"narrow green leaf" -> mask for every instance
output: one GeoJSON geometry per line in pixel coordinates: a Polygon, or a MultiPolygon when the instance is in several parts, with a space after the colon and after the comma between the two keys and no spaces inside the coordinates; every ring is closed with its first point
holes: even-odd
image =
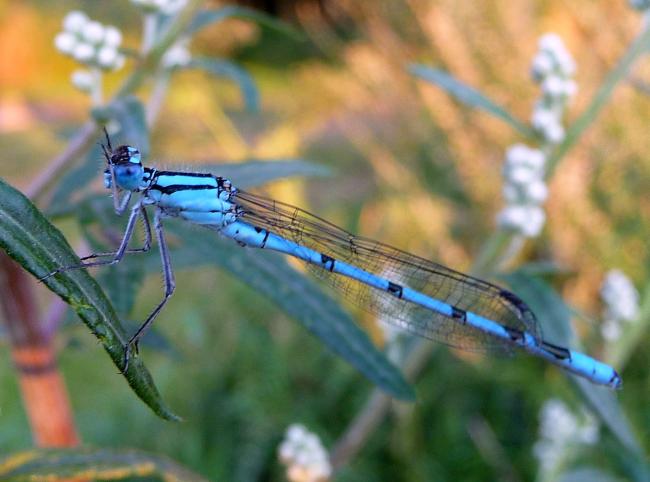
{"type": "Polygon", "coordinates": [[[574,384],[578,389],[584,400],[590,408],[602,421],[606,425],[622,446],[634,454],[641,454],[642,450],[620,405],[615,391],[605,387],[596,386],[583,378],[572,376],[571,378],[574,384]]]}
{"type": "MultiPolygon", "coordinates": [[[[262,161],[252,160],[240,163],[211,163],[194,165],[192,169],[202,172],[206,172],[229,179],[237,188],[247,188],[267,183],[276,180],[296,176],[330,176],[330,171],[327,167],[300,160],[269,160],[262,161]]],[[[180,166],[176,169],[172,164],[169,170],[184,170],[180,166]]]]}
{"type": "Polygon", "coordinates": [[[202,10],[198,12],[190,24],[186,32],[187,36],[191,36],[198,31],[209,25],[218,23],[229,18],[235,18],[252,21],[267,28],[278,32],[296,40],[301,40],[305,37],[300,32],[286,23],[278,20],[275,18],[260,11],[245,7],[239,6],[226,6],[219,8],[202,10]]]}
{"type": "Polygon", "coordinates": [[[0,458],[0,480],[7,482],[24,482],[42,480],[53,482],[63,482],[73,478],[81,480],[119,480],[129,478],[155,477],[156,479],[172,482],[207,482],[207,480],[165,457],[135,450],[123,449],[74,448],[70,449],[39,449],[13,454],[0,458]]]}
{"type": "MultiPolygon", "coordinates": [[[[279,254],[243,249],[230,240],[219,239],[218,235],[209,231],[201,232],[178,223],[170,222],[165,224],[168,232],[185,241],[180,249],[173,249],[172,262],[176,268],[198,266],[209,262],[227,270],[256,290],[269,298],[316,336],[331,350],[351,364],[372,382],[398,399],[414,400],[413,388],[405,381],[402,375],[373,344],[367,335],[334,300],[324,294],[315,283],[291,268],[279,254]]],[[[160,271],[160,265],[152,259],[147,261],[151,271],[160,271]]]]}
{"type": "MultiPolygon", "coordinates": [[[[502,276],[512,288],[533,311],[542,327],[546,338],[550,341],[567,347],[572,345],[574,338],[570,323],[572,311],[557,292],[547,283],[524,272],[516,271],[502,276]]],[[[616,392],[608,388],[597,386],[582,378],[575,376],[569,376],[581,394],[584,400],[616,437],[623,446],[635,453],[639,453],[641,449],[621,408],[616,396],[616,392]]]]}
{"type": "Polygon", "coordinates": [[[461,102],[469,106],[483,110],[506,122],[523,135],[531,138],[535,137],[535,133],[530,127],[513,116],[504,108],[477,90],[461,82],[449,74],[441,70],[419,64],[412,64],[407,68],[411,74],[437,86],[446,91],[461,102]]]}
{"type": "Polygon", "coordinates": [[[219,77],[224,77],[229,79],[237,84],[241,92],[243,100],[247,110],[257,113],[260,109],[260,103],[259,92],[253,78],[245,69],[230,61],[220,59],[203,57],[193,57],[190,61],[184,68],[191,69],[200,69],[219,77]]]}
{"type": "MultiPolygon", "coordinates": [[[[25,196],[0,179],[0,246],[10,256],[36,277],[40,278],[62,266],[70,266],[78,264],[79,260],[61,233],[43,217],[37,209],[25,196]]],[[[84,270],[70,270],[44,279],[44,284],[73,308],[82,320],[102,343],[117,367],[123,366],[124,348],[127,337],[110,303],[95,280],[84,270]]],[[[140,398],[156,413],[163,418],[173,420],[178,418],[164,404],[147,370],[137,357],[132,357],[126,377],[129,384],[140,398]]]]}

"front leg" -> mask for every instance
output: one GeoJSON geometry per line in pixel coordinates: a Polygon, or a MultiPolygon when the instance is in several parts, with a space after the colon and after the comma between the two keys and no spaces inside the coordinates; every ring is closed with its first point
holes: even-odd
{"type": "MultiPolygon", "coordinates": [[[[82,263],[75,265],[58,268],[40,279],[42,281],[58,273],[70,270],[90,267],[116,264],[122,259],[127,249],[128,244],[132,237],[137,219],[142,209],[144,209],[140,201],[132,207],[127,226],[122,240],[118,249],[114,254],[113,259],[95,261],[87,263],[82,263]]],[[[105,253],[108,255],[113,253],[105,253]]]]}
{"type": "MultiPolygon", "coordinates": [[[[124,254],[141,253],[150,251],[152,236],[151,226],[147,212],[143,205],[141,206],[140,213],[143,221],[143,225],[145,232],[145,239],[142,247],[138,248],[128,249],[125,250],[124,254]]],[[[85,261],[89,259],[95,259],[95,258],[111,256],[115,257],[118,252],[114,250],[113,252],[95,253],[80,258],[81,261],[85,261]]]]}

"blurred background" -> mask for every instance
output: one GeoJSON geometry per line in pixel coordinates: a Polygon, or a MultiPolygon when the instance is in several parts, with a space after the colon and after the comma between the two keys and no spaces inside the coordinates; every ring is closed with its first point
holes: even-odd
{"type": "MultiPolygon", "coordinates": [[[[227,58],[248,69],[261,93],[261,112],[245,112],[237,86],[194,71],[176,74],[152,134],[150,164],[236,163],[254,159],[304,159],[329,168],[329,177],[277,181],[263,190],[275,198],[301,206],[353,232],[374,238],[462,271],[469,270],[484,242],[495,230],[495,217],[504,204],[502,166],[506,148],[523,140],[505,123],[455,101],[447,93],[410,75],[405,68],[412,61],[441,68],[490,96],[520,119],[528,120],[539,90],[528,75],[540,35],[557,32],[576,61],[577,93],[567,111],[567,125],[590,103],[596,90],[640,29],[641,16],[625,2],[382,0],[371,2],[302,0],[242,2],[282,19],[304,33],[298,40],[242,20],[228,20],[202,32],[190,44],[191,53],[227,58]]],[[[373,386],[330,352],[272,303],[227,273],[208,267],[177,272],[177,292],[154,326],[158,346],[142,352],[164,398],[186,420],[178,425],[159,420],[134,396],[87,328],[71,318],[55,339],[82,442],[103,447],[133,447],[165,455],[215,481],[286,480],[276,452],[288,424],[301,422],[319,435],[326,448],[333,445],[359,412],[373,386]]],[[[415,384],[419,398],[415,404],[395,403],[377,431],[336,480],[352,481],[481,480],[540,480],[540,414],[549,398],[559,399],[579,415],[581,403],[561,371],[535,360],[490,358],[439,347],[415,384]]],[[[608,350],[598,330],[604,308],[599,292],[607,271],[619,268],[643,294],[650,284],[650,136],[650,102],[644,78],[650,83],[650,59],[640,59],[630,79],[618,85],[613,98],[549,178],[546,225],[540,236],[527,242],[510,267],[530,261],[548,261],[561,268],[551,280],[566,302],[580,313],[574,327],[587,352],[598,357],[608,350]]],[[[125,1],[0,1],[0,177],[22,190],[65,148],[72,131],[88,119],[90,103],[69,81],[76,63],[56,51],[53,41],[68,10],[76,9],[122,30],[124,46],[138,46],[141,24],[134,6],[125,1]]],[[[650,448],[650,360],[646,349],[650,336],[645,329],[623,372],[625,387],[618,398],[641,447],[650,448]]],[[[27,448],[32,443],[5,337],[0,339],[0,454],[27,448]]],[[[580,463],[602,467],[624,481],[608,431],[602,427],[597,442],[578,454],[580,463]]],[[[161,278],[150,275],[139,295],[132,319],[142,320],[160,296],[161,278]]],[[[118,86],[129,67],[105,77],[106,93],[118,86]]],[[[80,236],[75,222],[57,224],[73,243],[80,236]]],[[[38,292],[45,313],[52,295],[42,286],[38,292]]],[[[373,327],[371,315],[355,312],[362,325],[373,327]]],[[[100,159],[95,191],[101,192],[100,159]]],[[[381,346],[381,331],[370,329],[381,346]]]]}

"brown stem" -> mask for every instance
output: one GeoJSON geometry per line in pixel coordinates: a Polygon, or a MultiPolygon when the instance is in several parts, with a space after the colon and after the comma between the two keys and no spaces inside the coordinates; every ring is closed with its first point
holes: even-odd
{"type": "Polygon", "coordinates": [[[79,442],[65,385],[57,365],[52,339],[43,332],[39,317],[31,279],[19,265],[7,256],[4,252],[0,252],[0,301],[11,344],[12,356],[18,377],[25,406],[35,444],[40,447],[64,447],[77,446],[79,442]]]}

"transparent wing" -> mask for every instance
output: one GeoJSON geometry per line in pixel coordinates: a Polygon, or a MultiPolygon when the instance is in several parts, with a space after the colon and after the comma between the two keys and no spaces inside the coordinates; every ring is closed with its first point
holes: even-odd
{"type": "MultiPolygon", "coordinates": [[[[495,285],[458,272],[379,242],[356,236],[299,208],[243,191],[238,191],[234,200],[242,209],[241,219],[338,260],[344,261],[395,283],[407,286],[428,296],[518,330],[528,332],[541,342],[541,331],[533,313],[516,295],[495,285]]],[[[462,324],[455,320],[356,281],[308,263],[310,271],[342,292],[346,298],[390,323],[417,335],[463,349],[477,351],[510,351],[510,346],[501,340],[462,324]]]]}

